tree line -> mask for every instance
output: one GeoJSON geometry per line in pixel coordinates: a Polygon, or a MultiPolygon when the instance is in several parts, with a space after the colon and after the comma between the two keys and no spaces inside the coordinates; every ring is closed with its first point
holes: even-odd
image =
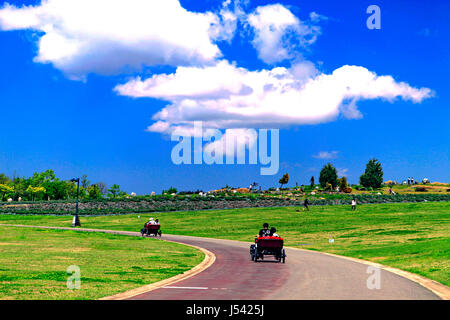
{"type": "MultiPolygon", "coordinates": [[[[77,196],[77,183],[69,180],[64,180],[57,178],[53,170],[50,169],[43,172],[35,172],[31,177],[20,177],[14,176],[11,178],[0,172],[0,201],[27,201],[50,200],[58,200],[75,199],[77,196]]],[[[79,199],[95,199],[124,197],[129,195],[120,189],[120,185],[114,184],[108,189],[104,182],[91,183],[85,174],[80,178],[79,195],[79,199]]]]}
{"type": "MultiPolygon", "coordinates": [[[[338,186],[340,191],[344,191],[348,190],[351,192],[351,189],[349,190],[349,186],[346,177],[338,178],[338,173],[336,168],[330,163],[328,163],[321,169],[319,177],[319,183],[321,187],[325,190],[336,190],[338,186]]],[[[374,159],[370,159],[366,166],[365,172],[360,176],[359,180],[359,184],[366,188],[371,188],[376,189],[381,187],[383,182],[383,172],[381,164],[377,159],[373,158],[374,159]]],[[[288,183],[289,179],[289,174],[285,173],[279,181],[281,186],[288,183]]],[[[310,185],[313,189],[316,183],[313,175],[310,180],[310,185]]]]}

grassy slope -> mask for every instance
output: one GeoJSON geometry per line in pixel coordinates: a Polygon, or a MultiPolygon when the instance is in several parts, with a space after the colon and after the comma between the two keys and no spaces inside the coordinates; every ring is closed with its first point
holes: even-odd
{"type": "MultiPolygon", "coordinates": [[[[281,208],[259,208],[182,212],[174,212],[112,216],[81,217],[83,227],[138,231],[143,223],[151,216],[159,218],[162,222],[162,228],[164,233],[191,235],[248,241],[252,241],[264,221],[276,227],[286,241],[286,245],[308,249],[324,251],[369,260],[417,273],[449,285],[450,263],[450,202],[428,203],[403,203],[393,204],[359,205],[356,212],[350,211],[350,206],[323,206],[311,207],[311,212],[296,211],[300,208],[293,207],[281,208]],[[327,242],[331,234],[335,239],[334,245],[327,242]]],[[[1,215],[0,223],[17,223],[62,226],[70,226],[71,217],[41,216],[17,216],[1,215]]]]}
{"type": "Polygon", "coordinates": [[[95,299],[121,292],[170,277],[190,269],[202,261],[204,254],[195,249],[187,246],[152,239],[114,235],[87,233],[72,231],[66,231],[5,227],[0,227],[0,299],[95,299]],[[81,270],[81,288],[77,290],[69,290],[66,285],[69,275],[65,272],[70,265],[78,265],[81,270]]]}

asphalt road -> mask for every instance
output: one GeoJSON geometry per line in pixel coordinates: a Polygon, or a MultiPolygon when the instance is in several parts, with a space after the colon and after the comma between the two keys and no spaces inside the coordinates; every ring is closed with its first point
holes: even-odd
{"type": "Polygon", "coordinates": [[[288,300],[295,299],[368,299],[372,300],[383,299],[440,299],[433,292],[410,280],[385,270],[380,270],[380,288],[369,289],[366,282],[373,273],[367,273],[368,265],[311,251],[303,251],[286,248],[287,259],[285,264],[276,262],[272,257],[267,257],[264,261],[256,263],[250,260],[249,249],[249,244],[235,241],[171,235],[162,235],[164,239],[195,245],[206,249],[216,254],[216,260],[214,264],[204,271],[193,277],[147,293],[136,296],[130,299],[183,300],[220,300],[224,299],[243,300],[278,299],[288,300]]]}
{"type": "MultiPolygon", "coordinates": [[[[172,285],[134,296],[129,299],[140,300],[274,300],[280,299],[285,300],[333,300],[337,299],[354,300],[435,300],[440,299],[436,294],[415,282],[385,270],[380,269],[380,288],[368,289],[367,281],[373,274],[368,272],[368,265],[338,257],[324,254],[319,252],[286,248],[287,259],[285,264],[276,262],[273,258],[267,257],[264,261],[256,262],[251,261],[249,251],[250,243],[197,237],[170,235],[164,234],[162,239],[193,245],[206,249],[215,254],[216,260],[209,268],[190,278],[177,282],[172,285]]],[[[142,236],[137,232],[104,230],[80,228],[75,230],[84,231],[101,232],[134,236],[142,236]]],[[[41,228],[74,230],[71,228],[38,226],[41,228]]],[[[24,227],[38,227],[36,226],[13,225],[24,227]]]]}

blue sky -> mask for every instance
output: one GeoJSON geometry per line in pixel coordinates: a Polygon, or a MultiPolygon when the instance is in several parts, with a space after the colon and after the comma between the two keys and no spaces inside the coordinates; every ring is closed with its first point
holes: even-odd
{"type": "MultiPolygon", "coordinates": [[[[198,29],[187,30],[193,38],[179,46],[180,22],[185,16],[184,11],[178,16],[170,10],[161,11],[167,21],[161,28],[155,23],[135,28],[117,15],[112,17],[118,27],[116,34],[123,33],[139,41],[103,41],[99,28],[73,29],[64,33],[66,47],[39,44],[39,39],[51,32],[40,25],[57,27],[58,19],[41,22],[39,26],[30,27],[35,18],[5,11],[5,2],[1,2],[0,21],[0,106],[3,121],[0,130],[0,172],[24,176],[51,168],[64,180],[86,173],[92,182],[118,183],[126,191],[144,194],[174,186],[181,190],[208,190],[226,185],[247,186],[255,180],[265,187],[275,186],[283,173],[290,172],[290,185],[308,183],[312,174],[318,179],[320,168],[331,161],[351,183],[357,183],[369,158],[376,157],[383,165],[385,179],[404,180],[410,175],[417,179],[428,178],[433,181],[450,181],[450,133],[448,129],[450,100],[448,75],[450,70],[449,20],[450,4],[446,1],[435,1],[432,6],[420,1],[282,1],[278,2],[264,1],[230,2],[227,7],[220,1],[183,1],[179,2],[185,11],[205,14],[187,16],[198,29]],[[205,116],[205,98],[196,92],[209,83],[216,84],[222,91],[234,90],[236,84],[224,84],[220,71],[205,83],[193,81],[203,78],[203,70],[220,62],[232,73],[241,76],[235,82],[245,88],[248,75],[262,77],[260,71],[281,67],[288,71],[298,64],[309,68],[301,74],[302,84],[321,75],[330,76],[336,70],[346,65],[362,67],[366,73],[392,77],[392,85],[377,91],[374,98],[366,98],[376,83],[353,96],[360,115],[351,117],[340,111],[331,118],[315,113],[314,99],[299,106],[316,121],[308,122],[301,114],[293,121],[286,121],[286,114],[278,113],[273,122],[257,117],[242,117],[229,128],[220,121],[230,116],[228,109],[218,114],[218,118],[205,116]],[[260,176],[260,165],[174,165],[169,157],[174,146],[165,130],[147,129],[161,119],[170,128],[193,117],[190,110],[221,130],[243,127],[246,122],[255,121],[265,127],[280,127],[280,170],[275,176],[260,176]],[[174,82],[167,82],[174,91],[167,93],[160,83],[166,81],[162,74],[176,75],[180,66],[195,73],[188,93],[174,82]],[[264,29],[264,13],[276,9],[285,16],[276,23],[292,20],[277,43],[277,36],[264,29]],[[381,10],[381,30],[369,30],[366,26],[367,6],[377,4],[381,10]],[[217,37],[202,33],[203,19],[209,19],[206,11],[219,17],[217,37]],[[81,38],[89,42],[89,51],[84,55],[71,52],[72,40],[81,38]],[[159,81],[149,85],[144,97],[137,97],[134,80],[143,82],[153,76],[159,81]],[[182,114],[183,118],[151,118],[161,110],[182,114]],[[165,39],[176,37],[172,44],[152,42],[147,45],[141,40],[160,36],[165,39]],[[182,53],[160,62],[158,54],[166,48],[182,53]],[[187,95],[197,104],[194,109],[186,109],[179,95],[187,95]],[[220,9],[236,19],[235,26],[225,24],[220,9]],[[121,91],[117,87],[129,83],[133,84],[121,91]],[[212,58],[211,53],[217,49],[218,54],[212,58]]],[[[235,92],[232,101],[208,98],[211,108],[220,108],[224,102],[256,103],[235,92]]],[[[327,96],[343,78],[337,78],[322,88],[321,95],[327,96]]],[[[42,1],[9,1],[19,12],[22,4],[40,6],[42,1]]],[[[345,70],[345,77],[355,77],[355,70],[345,70]]],[[[103,12],[100,5],[91,9],[93,13],[103,12]]]]}

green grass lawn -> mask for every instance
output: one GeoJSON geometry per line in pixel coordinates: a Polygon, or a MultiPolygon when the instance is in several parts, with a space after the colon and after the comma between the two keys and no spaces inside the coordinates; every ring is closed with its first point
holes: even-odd
{"type": "MultiPolygon", "coordinates": [[[[395,267],[422,275],[450,286],[450,202],[428,202],[426,203],[405,203],[358,205],[357,211],[352,212],[349,206],[312,206],[309,212],[303,212],[301,208],[294,207],[272,208],[254,208],[181,212],[174,212],[88,217],[81,217],[82,226],[92,228],[138,231],[149,217],[159,218],[162,224],[163,233],[190,235],[247,241],[253,241],[263,222],[267,222],[277,228],[280,235],[285,238],[286,245],[294,247],[327,252],[364,259],[395,267]],[[331,234],[336,241],[332,244],[328,242],[331,234]]],[[[0,215],[0,223],[14,223],[57,226],[70,226],[72,217],[68,216],[36,216],[0,215]]]]}
{"type": "Polygon", "coordinates": [[[191,247],[147,238],[133,237],[129,236],[29,228],[0,227],[0,299],[95,299],[118,293],[171,277],[188,270],[201,262],[204,257],[203,253],[191,247]],[[81,273],[81,289],[67,289],[67,281],[70,276],[67,272],[67,268],[72,265],[79,266],[81,273]]]}

